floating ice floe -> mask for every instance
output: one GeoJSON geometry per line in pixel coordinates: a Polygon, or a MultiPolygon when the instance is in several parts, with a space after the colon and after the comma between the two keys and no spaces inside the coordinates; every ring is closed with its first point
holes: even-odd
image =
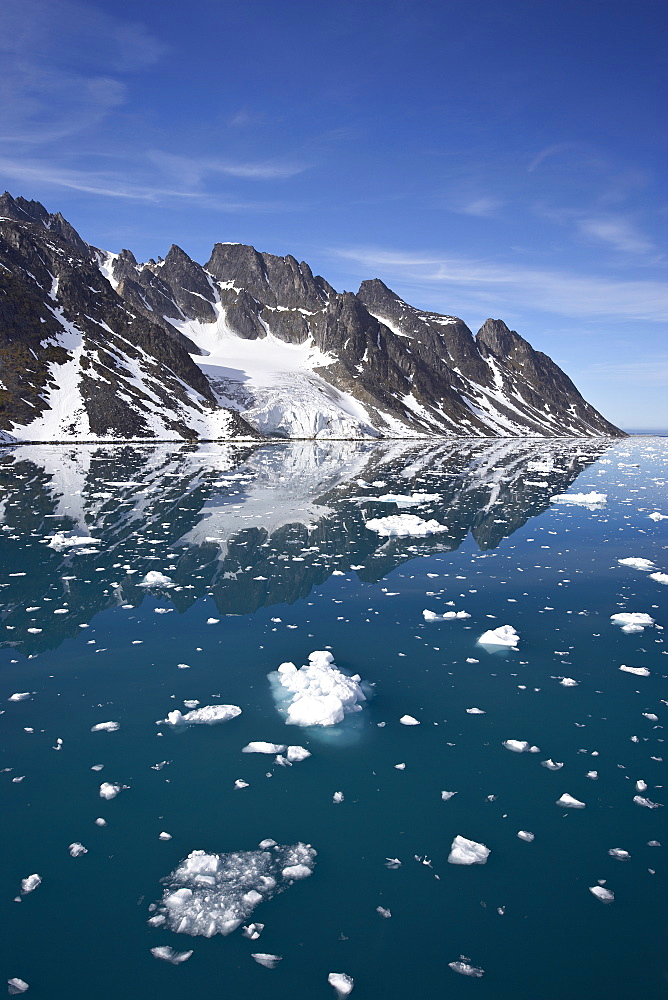
{"type": "Polygon", "coordinates": [[[640,806],[642,806],[651,809],[661,808],[663,804],[661,803],[654,802],[648,798],[638,795],[633,796],[633,802],[640,806]]]}
{"type": "Polygon", "coordinates": [[[470,977],[481,978],[484,974],[484,970],[473,966],[467,961],[460,960],[448,963],[449,968],[458,973],[470,977]]]}
{"type": "Polygon", "coordinates": [[[562,686],[567,687],[571,687],[578,686],[578,681],[572,678],[568,677],[563,677],[559,682],[562,686]]]}
{"type": "Polygon", "coordinates": [[[252,941],[259,939],[265,925],[262,923],[250,923],[242,928],[242,936],[252,941]]]}
{"type": "Polygon", "coordinates": [[[530,744],[526,741],[519,741],[511,739],[503,741],[502,745],[507,749],[517,753],[528,752],[535,753],[539,752],[539,748],[530,744]]]}
{"type": "Polygon", "coordinates": [[[100,797],[106,800],[110,800],[114,798],[123,790],[128,788],[129,786],[116,783],[104,782],[99,786],[99,793],[100,797]]]}
{"type": "Polygon", "coordinates": [[[172,835],[167,832],[163,831],[158,835],[158,839],[162,841],[168,841],[172,839],[172,835]]]}
{"type": "Polygon", "coordinates": [[[189,724],[214,724],[228,721],[240,715],[243,711],[238,706],[230,705],[213,705],[191,710],[184,715],[178,710],[169,712],[166,719],[157,721],[156,725],[167,724],[174,726],[189,724]]]}
{"type": "Polygon", "coordinates": [[[424,537],[434,534],[448,531],[448,527],[433,519],[426,521],[416,515],[406,514],[392,515],[381,518],[375,518],[365,522],[366,528],[382,536],[391,537],[424,537]]]}
{"type": "Polygon", "coordinates": [[[265,953],[252,953],[251,956],[255,961],[257,963],[267,968],[272,969],[276,968],[279,963],[282,959],[282,956],[265,953]]]}
{"type": "Polygon", "coordinates": [[[348,996],[352,992],[354,985],[354,981],[352,977],[344,973],[329,973],[328,978],[328,982],[335,990],[338,997],[348,996]]]}
{"type": "Polygon", "coordinates": [[[137,585],[144,588],[170,588],[175,586],[175,585],[171,578],[159,571],[151,570],[144,577],[137,585]]]}
{"type": "Polygon", "coordinates": [[[17,995],[26,992],[29,988],[29,984],[23,980],[17,977],[8,980],[8,993],[11,995],[17,995]]]}
{"type": "Polygon", "coordinates": [[[615,897],[613,892],[599,885],[595,886],[589,887],[589,891],[598,899],[602,902],[607,903],[613,902],[615,897]]]}
{"type": "Polygon", "coordinates": [[[407,726],[413,726],[420,725],[420,721],[412,716],[408,715],[403,715],[399,720],[400,724],[407,726]]]}
{"type": "Polygon", "coordinates": [[[471,615],[464,611],[452,611],[446,612],[440,615],[425,608],[422,613],[424,620],[432,622],[459,619],[466,619],[471,617],[471,615]]]}
{"type": "Polygon", "coordinates": [[[38,874],[33,874],[21,880],[21,894],[24,895],[31,893],[41,884],[42,880],[41,876],[38,874]]]}
{"type": "Polygon", "coordinates": [[[638,676],[646,677],[650,676],[650,672],[648,668],[644,667],[636,667],[628,666],[623,664],[619,666],[619,670],[638,676]]]}
{"type": "Polygon", "coordinates": [[[654,620],[648,613],[632,612],[615,613],[610,616],[611,621],[620,626],[624,632],[629,633],[642,632],[645,627],[654,625],[654,620]]]}
{"type": "Polygon", "coordinates": [[[289,846],[276,845],[267,850],[242,851],[223,854],[210,854],[200,850],[191,852],[165,881],[167,887],[160,902],[150,907],[152,914],[148,922],[153,927],[166,926],[174,932],[207,937],[230,934],[248,919],[261,902],[268,900],[294,883],[311,875],[317,852],[309,845],[299,843],[289,846]]]}
{"type": "Polygon", "coordinates": [[[485,845],[457,835],[452,842],[450,854],[447,859],[449,863],[461,865],[485,864],[491,851],[485,845]]]}
{"type": "Polygon", "coordinates": [[[175,964],[180,964],[188,960],[192,956],[193,951],[178,952],[169,946],[158,946],[150,949],[151,954],[156,958],[175,964]]]}
{"type": "Polygon", "coordinates": [[[561,503],[586,506],[589,507],[597,507],[605,505],[607,501],[607,495],[596,491],[592,491],[588,493],[583,493],[561,494],[551,497],[551,503],[561,503]]]}
{"type": "Polygon", "coordinates": [[[309,663],[299,669],[291,662],[281,664],[277,671],[268,674],[278,709],[286,714],[286,723],[301,726],[331,726],[342,722],[346,715],[359,712],[366,697],[361,686],[361,678],[357,673],[349,677],[336,667],[332,653],[326,651],[314,651],[309,656],[309,663]]]}
{"type": "MultiPolygon", "coordinates": [[[[418,491],[409,495],[395,494],[385,494],[379,497],[373,498],[376,502],[390,503],[394,503],[401,507],[418,506],[430,502],[438,502],[442,497],[438,494],[432,494],[418,491]]],[[[363,502],[370,498],[366,497],[361,501],[363,502]]]]}
{"type": "Polygon", "coordinates": [[[653,581],[664,585],[668,585],[668,574],[661,572],[655,572],[650,574],[649,579],[653,580],[653,581]]]}
{"type": "Polygon", "coordinates": [[[520,839],[526,842],[531,842],[535,839],[535,835],[529,831],[522,830],[518,831],[516,836],[520,839]]]}
{"type": "Polygon", "coordinates": [[[31,692],[16,692],[11,695],[8,699],[8,701],[13,702],[18,702],[26,700],[31,697],[31,692]]]}
{"type": "Polygon", "coordinates": [[[575,798],[568,793],[564,793],[557,801],[556,804],[562,807],[580,809],[585,808],[585,803],[575,798]]]}
{"type": "Polygon", "coordinates": [[[77,842],[70,844],[68,849],[71,857],[78,857],[88,852],[87,848],[81,843],[77,842]]]}
{"type": "Polygon", "coordinates": [[[619,848],[613,848],[608,850],[608,854],[612,857],[619,860],[630,860],[631,856],[629,852],[623,849],[619,848]]]}
{"type": "Polygon", "coordinates": [[[390,909],[380,906],[376,906],[376,911],[381,917],[389,919],[392,915],[390,909]]]}
{"type": "Polygon", "coordinates": [[[242,749],[242,753],[276,754],[280,754],[286,749],[285,745],[279,744],[275,744],[259,741],[257,742],[250,742],[242,749]]]}
{"type": "Polygon", "coordinates": [[[646,782],[642,779],[638,779],[635,786],[637,792],[643,792],[647,790],[648,786],[646,782]]]}
{"type": "Polygon", "coordinates": [[[645,572],[649,572],[655,568],[655,564],[651,560],[640,557],[626,557],[617,559],[618,564],[639,570],[645,572]]]}
{"type": "Polygon", "coordinates": [[[488,630],[482,634],[478,640],[478,644],[485,646],[494,646],[501,647],[516,648],[519,642],[520,637],[513,627],[509,625],[502,625],[492,630],[488,630]]]}
{"type": "Polygon", "coordinates": [[[301,762],[311,756],[311,752],[302,746],[294,745],[287,746],[286,754],[286,758],[289,763],[301,762]]]}
{"type": "Polygon", "coordinates": [[[668,515],[664,515],[659,512],[654,512],[648,515],[650,519],[656,522],[666,519],[668,519],[668,515]]]}
{"type": "Polygon", "coordinates": [[[239,790],[249,787],[249,783],[241,779],[237,779],[234,783],[234,789],[239,790]]]}
{"type": "Polygon", "coordinates": [[[117,732],[120,728],[120,723],[113,721],[109,721],[101,723],[92,726],[90,732],[98,732],[102,731],[111,732],[117,732]]]}
{"type": "Polygon", "coordinates": [[[465,710],[467,714],[475,715],[479,715],[486,714],[486,712],[476,707],[468,708],[465,710]]]}
{"type": "Polygon", "coordinates": [[[101,543],[96,539],[89,536],[80,536],[66,532],[56,532],[50,539],[48,546],[57,551],[64,551],[69,549],[74,551],[92,547],[95,548],[101,543]]]}
{"type": "Polygon", "coordinates": [[[441,791],[441,797],[442,801],[448,801],[458,793],[455,791],[441,791]]]}
{"type": "Polygon", "coordinates": [[[345,797],[343,791],[338,791],[333,794],[332,800],[334,804],[339,804],[343,802],[345,797]]]}

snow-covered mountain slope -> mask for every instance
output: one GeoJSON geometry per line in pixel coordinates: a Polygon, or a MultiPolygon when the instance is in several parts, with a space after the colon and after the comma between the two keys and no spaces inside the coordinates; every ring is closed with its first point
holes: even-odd
{"type": "Polygon", "coordinates": [[[499,320],[488,320],[475,337],[459,318],[414,309],[378,280],[363,282],[357,294],[338,292],[292,256],[277,257],[240,244],[217,244],[204,267],[173,245],[165,259],[139,264],[129,250],[109,254],[89,246],[60,215],[50,215],[41,205],[5,194],[0,202],[0,439],[40,441],[283,437],[288,438],[421,438],[437,436],[617,436],[621,433],[584,400],[565,373],[499,320]]]}

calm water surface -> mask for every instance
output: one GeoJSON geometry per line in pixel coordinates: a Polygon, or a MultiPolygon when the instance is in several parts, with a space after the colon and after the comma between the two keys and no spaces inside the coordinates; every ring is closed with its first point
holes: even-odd
{"type": "Polygon", "coordinates": [[[665,808],[635,804],[637,780],[647,783],[642,798],[665,803],[666,585],[651,574],[668,572],[668,516],[667,478],[668,440],[647,438],[620,442],[460,441],[447,444],[292,443],[258,447],[17,447],[0,455],[0,611],[1,974],[26,980],[35,999],[203,998],[301,1000],[334,997],[329,972],[353,976],[358,1000],[474,996],[494,1000],[664,999],[668,991],[665,845],[668,840],[665,808]],[[318,851],[313,874],[258,905],[251,919],[265,924],[261,938],[190,936],[146,923],[165,890],[163,881],[193,849],[216,853],[252,851],[267,837],[282,845],[309,843],[318,851]],[[330,729],[289,727],[276,709],[267,675],[285,660],[305,665],[309,652],[330,649],[341,671],[360,674],[372,695],[361,712],[330,729]],[[226,723],[173,728],[155,721],[190,702],[238,705],[243,713],[226,723]],[[364,527],[367,520],[405,512],[448,526],[430,537],[385,538],[364,527]],[[250,740],[303,745],[312,756],[288,768],[269,755],[241,753],[250,740]],[[491,848],[485,865],[448,865],[449,846],[458,834],[491,848]],[[518,649],[492,652],[476,642],[483,632],[507,623],[521,636],[518,649]],[[655,623],[627,634],[609,618],[619,612],[646,612],[655,623]],[[550,502],[555,494],[595,492],[607,498],[595,507],[550,502]],[[154,958],[150,949],[163,946],[194,954],[179,966],[154,958]],[[50,542],[59,531],[96,541],[63,549],[50,542]],[[379,497],[431,494],[420,506],[400,507],[379,497]],[[423,610],[468,612],[469,618],[426,622],[423,610]],[[448,966],[460,959],[485,972],[479,979],[458,974],[448,966]],[[128,786],[109,802],[98,795],[103,781],[128,786]],[[141,587],[149,570],[168,576],[171,586],[141,587]],[[526,741],[541,752],[512,753],[502,745],[507,740],[526,741]],[[250,958],[257,951],[282,957],[268,970],[250,958]],[[607,906],[588,890],[602,883],[615,894],[607,906]],[[21,897],[21,880],[36,872],[43,882],[21,897]],[[564,792],[586,804],[578,810],[555,805],[564,792]],[[617,562],[629,556],[653,561],[645,571],[617,562]],[[619,671],[622,664],[649,669],[649,677],[619,671]],[[121,724],[116,732],[90,730],[106,720],[121,724]],[[615,847],[630,852],[624,862],[607,853],[615,847]],[[70,857],[72,843],[84,844],[88,853],[70,857]],[[406,713],[421,725],[399,724],[406,713]]]}

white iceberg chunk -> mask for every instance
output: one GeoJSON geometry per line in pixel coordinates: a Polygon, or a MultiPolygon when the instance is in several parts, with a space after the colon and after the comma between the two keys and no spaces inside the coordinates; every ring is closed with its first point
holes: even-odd
{"type": "Polygon", "coordinates": [[[426,521],[416,515],[406,514],[392,515],[381,518],[375,518],[365,522],[366,528],[384,537],[424,537],[434,534],[448,531],[448,527],[433,519],[426,521]]]}
{"type": "Polygon", "coordinates": [[[529,831],[521,830],[517,832],[517,837],[522,840],[526,842],[531,842],[535,839],[535,835],[529,831]]]}
{"type": "Polygon", "coordinates": [[[250,923],[242,928],[242,935],[250,940],[257,940],[264,929],[264,923],[250,923]]]}
{"type": "Polygon", "coordinates": [[[138,586],[145,588],[170,588],[176,586],[170,577],[158,571],[150,570],[138,584],[138,586]]]}
{"type": "Polygon", "coordinates": [[[149,921],[153,927],[164,923],[174,932],[197,936],[211,937],[217,934],[228,935],[246,922],[260,902],[268,900],[298,880],[311,874],[315,864],[316,852],[310,845],[298,843],[290,846],[276,845],[268,850],[241,851],[224,854],[208,854],[203,851],[194,851],[164,880],[167,886],[160,901],[151,907],[152,916],[149,921]]]}
{"type": "Polygon", "coordinates": [[[472,966],[469,962],[460,960],[448,963],[449,968],[458,973],[470,977],[481,978],[484,974],[484,970],[480,968],[472,966]]]}
{"type": "Polygon", "coordinates": [[[646,677],[650,676],[650,672],[648,668],[644,667],[636,667],[628,666],[623,664],[618,668],[622,671],[638,676],[646,677]]]}
{"type": "Polygon", "coordinates": [[[664,804],[660,803],[654,802],[648,798],[637,795],[633,797],[633,802],[640,806],[652,809],[660,808],[664,804]]]}
{"type": "Polygon", "coordinates": [[[74,550],[86,547],[96,547],[100,544],[98,540],[89,536],[80,536],[67,532],[56,532],[50,539],[48,546],[57,551],[64,551],[70,549],[74,550]]]}
{"type": "Polygon", "coordinates": [[[380,906],[376,906],[376,912],[382,917],[387,919],[391,918],[391,913],[390,909],[380,906]]]}
{"type": "Polygon", "coordinates": [[[447,859],[449,863],[461,865],[485,864],[491,851],[485,845],[457,835],[452,842],[450,854],[447,859]]]}
{"type": "Polygon", "coordinates": [[[465,710],[467,714],[475,715],[479,715],[486,714],[486,712],[476,707],[468,708],[465,710]]]}
{"type": "Polygon", "coordinates": [[[598,899],[602,902],[606,903],[610,903],[614,901],[614,893],[611,891],[599,885],[595,886],[589,887],[589,891],[598,899]]]}
{"type": "Polygon", "coordinates": [[[172,839],[172,835],[167,832],[163,831],[159,834],[158,839],[162,841],[168,841],[172,839]]]}
{"type": "Polygon", "coordinates": [[[117,783],[103,782],[99,788],[99,793],[100,797],[106,800],[110,800],[116,797],[121,791],[130,786],[121,785],[117,783]]]}
{"type": "Polygon", "coordinates": [[[516,648],[519,642],[520,637],[513,627],[509,625],[503,625],[491,630],[487,630],[478,640],[479,644],[485,646],[496,646],[512,648],[516,648]]]}
{"type": "Polygon", "coordinates": [[[503,742],[502,745],[507,749],[517,753],[527,752],[530,748],[530,744],[525,741],[519,741],[510,739],[503,742]]]}
{"type": "Polygon", "coordinates": [[[249,787],[249,783],[241,779],[237,779],[234,783],[234,787],[236,790],[240,790],[244,788],[249,787]]]}
{"type": "Polygon", "coordinates": [[[596,491],[592,491],[588,493],[580,493],[562,494],[551,497],[551,503],[562,503],[594,507],[606,505],[607,499],[607,495],[596,491]]]}
{"type": "Polygon", "coordinates": [[[452,611],[446,612],[440,615],[425,608],[422,613],[425,621],[441,621],[457,619],[467,619],[471,617],[471,615],[464,611],[452,611]]]}
{"type": "Polygon", "coordinates": [[[578,681],[572,678],[568,677],[563,677],[559,682],[562,686],[567,687],[571,687],[578,686],[578,681]]]}
{"type": "Polygon", "coordinates": [[[611,615],[611,621],[620,626],[624,632],[628,633],[641,632],[646,627],[654,625],[654,620],[648,613],[632,612],[624,612],[611,615]]]}
{"type": "Polygon", "coordinates": [[[608,850],[608,854],[612,857],[619,860],[630,860],[631,856],[629,852],[623,849],[619,848],[613,848],[608,850]]]}
{"type": "Polygon", "coordinates": [[[564,793],[557,801],[556,804],[562,807],[580,809],[585,808],[585,803],[575,798],[568,793],[564,793]]]}
{"type": "Polygon", "coordinates": [[[285,711],[287,724],[303,726],[332,726],[341,722],[346,715],[359,712],[366,697],[361,686],[361,678],[357,673],[349,677],[335,666],[332,654],[327,651],[314,651],[309,656],[309,663],[299,669],[292,663],[282,663],[277,670],[268,675],[279,710],[285,711]]]}
{"type": "Polygon", "coordinates": [[[8,701],[13,702],[17,702],[29,699],[31,696],[31,692],[16,692],[9,697],[8,701]]]}
{"type": "Polygon", "coordinates": [[[294,745],[287,746],[286,755],[288,762],[293,763],[302,761],[311,756],[311,752],[302,746],[294,745]]]}
{"type": "Polygon", "coordinates": [[[114,721],[105,722],[99,723],[91,727],[91,732],[98,732],[102,731],[111,732],[117,732],[120,728],[120,723],[114,721]]]}
{"type": "Polygon", "coordinates": [[[403,715],[399,720],[400,723],[405,726],[413,726],[420,725],[420,721],[412,716],[408,715],[403,715]]]}
{"type": "Polygon", "coordinates": [[[258,964],[270,969],[274,969],[282,959],[282,956],[279,956],[266,953],[252,953],[251,956],[258,964]]]}
{"type": "Polygon", "coordinates": [[[454,791],[441,791],[441,799],[444,801],[448,801],[458,793],[454,791]]]}
{"type": "Polygon", "coordinates": [[[344,794],[342,791],[338,791],[333,794],[332,800],[334,804],[341,804],[344,800],[344,794]]]}
{"type": "Polygon", "coordinates": [[[211,705],[189,711],[184,715],[178,710],[169,712],[166,719],[158,721],[158,725],[166,723],[173,726],[178,726],[186,724],[214,724],[228,721],[240,715],[243,711],[236,705],[211,705]]]}
{"type": "Polygon", "coordinates": [[[259,741],[257,742],[250,742],[242,749],[242,753],[278,754],[282,753],[286,749],[285,745],[279,744],[275,744],[259,741]]]}
{"type": "Polygon", "coordinates": [[[328,978],[328,982],[335,990],[338,997],[348,996],[352,992],[354,985],[354,981],[352,977],[344,973],[329,973],[328,978]]]}
{"type": "Polygon", "coordinates": [[[180,964],[188,960],[192,956],[193,951],[178,952],[168,946],[158,946],[150,949],[151,954],[156,958],[175,964],[180,964]]]}
{"type": "Polygon", "coordinates": [[[668,574],[661,572],[655,572],[650,574],[650,579],[656,582],[664,585],[668,585],[668,574]]]}
{"type": "Polygon", "coordinates": [[[41,876],[38,874],[33,874],[21,880],[21,894],[24,895],[32,892],[41,884],[42,880],[41,876]]]}
{"type": "Polygon", "coordinates": [[[81,843],[77,842],[70,844],[68,849],[71,857],[78,857],[88,852],[87,848],[81,843]]]}
{"type": "Polygon", "coordinates": [[[646,572],[649,572],[655,568],[655,564],[651,560],[640,557],[626,557],[617,560],[618,564],[646,572]]]}
{"type": "Polygon", "coordinates": [[[16,995],[24,993],[29,989],[29,984],[23,980],[17,977],[7,980],[8,986],[8,993],[11,995],[16,995]]]}

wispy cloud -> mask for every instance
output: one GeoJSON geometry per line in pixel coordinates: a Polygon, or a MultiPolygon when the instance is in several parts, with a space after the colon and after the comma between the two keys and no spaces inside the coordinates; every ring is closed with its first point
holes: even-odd
{"type": "Polygon", "coordinates": [[[544,161],[552,157],[557,156],[565,152],[569,152],[574,149],[579,148],[579,144],[572,142],[563,142],[550,145],[539,151],[532,159],[528,165],[527,169],[530,173],[535,171],[544,161]]]}
{"type": "Polygon", "coordinates": [[[466,296],[469,301],[476,301],[487,310],[492,302],[497,309],[516,311],[527,308],[577,318],[612,318],[661,322],[668,319],[668,285],[652,280],[636,280],[618,281],[597,276],[503,264],[481,260],[445,258],[437,255],[405,253],[377,248],[349,247],[331,250],[336,256],[354,262],[364,270],[364,276],[374,273],[389,280],[432,292],[440,286],[451,297],[453,291],[466,296]]]}
{"type": "Polygon", "coordinates": [[[486,196],[474,198],[453,205],[453,210],[459,213],[476,217],[485,218],[489,218],[495,216],[505,203],[502,199],[486,196]]]}
{"type": "Polygon", "coordinates": [[[607,215],[596,217],[579,219],[578,225],[580,233],[585,237],[600,244],[606,245],[617,251],[626,253],[644,255],[656,250],[655,244],[640,231],[631,219],[618,216],[607,215]]]}
{"type": "Polygon", "coordinates": [[[261,180],[287,179],[308,170],[308,164],[273,160],[238,162],[223,159],[207,157],[189,157],[173,154],[158,150],[153,150],[148,153],[148,158],[166,173],[171,175],[188,185],[198,185],[209,175],[220,175],[246,179],[261,180]]]}
{"type": "Polygon", "coordinates": [[[656,356],[650,361],[634,361],[626,363],[619,363],[615,362],[594,364],[583,370],[588,374],[601,375],[622,381],[657,386],[668,385],[668,354],[656,356]]]}

